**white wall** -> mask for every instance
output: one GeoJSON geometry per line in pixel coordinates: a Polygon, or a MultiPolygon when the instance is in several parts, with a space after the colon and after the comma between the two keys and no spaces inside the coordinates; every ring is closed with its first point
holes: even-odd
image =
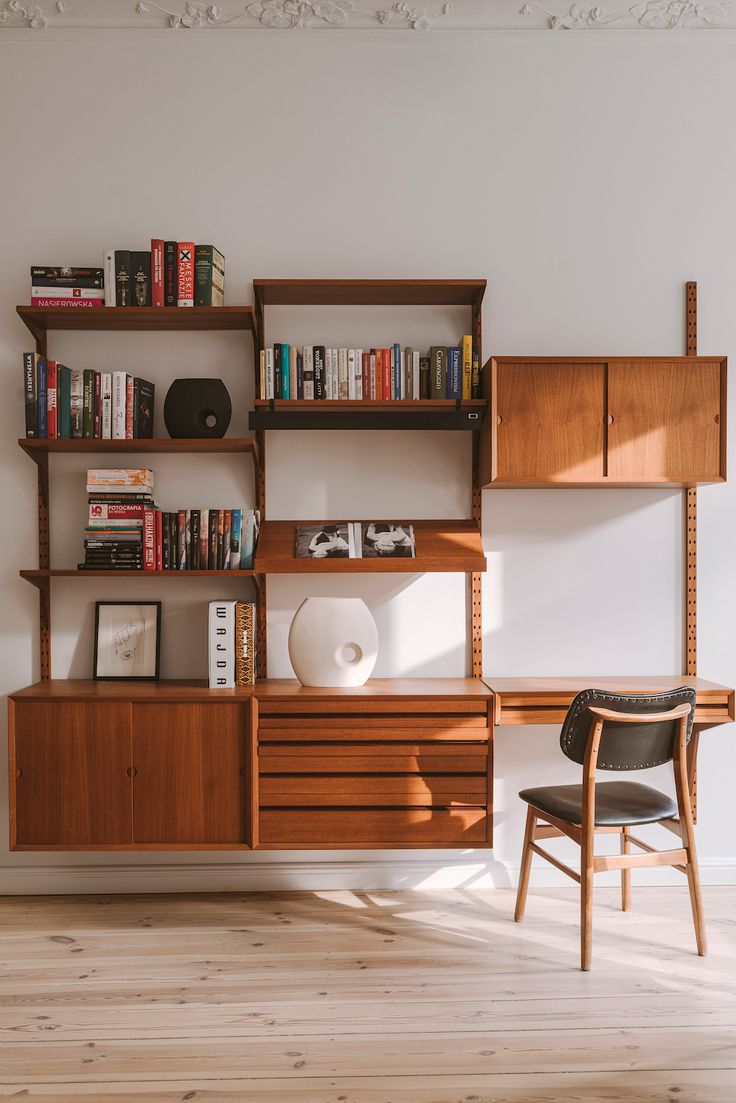
{"type": "MultiPolygon", "coordinates": [[[[736,163],[731,109],[736,95],[732,42],[712,35],[520,35],[226,34],[47,31],[0,38],[2,265],[0,269],[0,364],[6,380],[1,416],[3,539],[0,545],[0,690],[7,693],[37,678],[37,594],[16,572],[35,563],[35,469],[14,442],[22,432],[21,354],[30,342],[13,309],[27,298],[30,263],[95,263],[108,245],[144,246],[152,235],[214,241],[227,255],[228,302],[250,302],[253,276],[486,277],[485,352],[501,354],[661,354],[682,352],[684,280],[700,281],[700,351],[726,355],[736,343],[733,180],[736,163]]],[[[682,669],[682,495],[672,491],[486,491],[483,503],[489,570],[485,587],[485,670],[492,674],[676,674],[682,669]]],[[[507,728],[497,738],[497,844],[494,852],[206,855],[1,854],[0,888],[10,891],[290,885],[460,883],[486,877],[502,885],[515,875],[522,817],[518,788],[576,774],[560,754],[554,729],[507,728]]],[[[467,515],[469,442],[462,436],[270,434],[268,495],[271,517],[317,514],[467,515]]],[[[297,603],[309,593],[359,593],[376,613],[381,636],[380,674],[462,675],[466,661],[466,590],[461,577],[271,579],[269,673],[287,676],[286,629],[297,603]]],[[[163,676],[203,675],[205,601],[246,586],[169,580],[159,583],[59,581],[53,586],[54,677],[90,676],[93,599],[157,594],[164,603],[163,676]]],[[[51,347],[57,358],[81,367],[131,368],[157,381],[160,399],[175,374],[221,373],[236,400],[233,432],[246,429],[253,365],[238,336],[58,335],[51,347]]],[[[702,675],[735,685],[734,483],[699,492],[699,654],[702,675]]],[[[736,768],[732,727],[706,733],[701,743],[699,840],[705,875],[716,882],[736,879],[736,845],[729,827],[730,780],[736,768]]],[[[409,313],[320,319],[295,313],[273,319],[285,340],[398,340],[429,345],[462,333],[454,311],[421,318],[409,313]]],[[[250,461],[162,457],[155,464],[161,506],[253,503],[250,461]]],[[[55,566],[77,563],[84,512],[81,460],[54,459],[53,553],[55,566]]]]}

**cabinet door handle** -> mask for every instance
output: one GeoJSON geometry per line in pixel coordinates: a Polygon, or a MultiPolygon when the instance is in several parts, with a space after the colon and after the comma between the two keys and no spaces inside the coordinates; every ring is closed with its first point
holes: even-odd
{"type": "Polygon", "coordinates": [[[129,766],[126,770],[127,776],[132,779],[137,775],[137,770],[134,766],[129,766]]]}
{"type": "Polygon", "coordinates": [[[20,779],[23,775],[23,771],[20,767],[16,767],[16,779],[20,779]]]}
{"type": "Polygon", "coordinates": [[[614,422],[614,417],[613,415],[609,413],[606,418],[607,422],[608,425],[612,425],[614,422]]]}
{"type": "Polygon", "coordinates": [[[501,425],[503,420],[502,416],[499,413],[496,418],[497,425],[501,425]]]}
{"type": "Polygon", "coordinates": [[[246,771],[245,766],[241,767],[239,772],[241,777],[245,777],[246,773],[246,771]]]}

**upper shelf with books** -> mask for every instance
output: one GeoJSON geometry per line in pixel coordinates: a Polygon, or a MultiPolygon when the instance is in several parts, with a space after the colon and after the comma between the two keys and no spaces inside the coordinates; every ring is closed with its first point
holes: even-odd
{"type": "Polygon", "coordinates": [[[63,307],[46,307],[16,306],[18,315],[38,342],[45,342],[47,332],[51,330],[127,331],[177,331],[238,330],[255,332],[254,310],[249,306],[203,307],[180,308],[168,307],[104,307],[96,309],[75,309],[63,307]]]}
{"type": "Polygon", "coordinates": [[[431,429],[480,431],[487,402],[483,399],[473,399],[460,401],[436,399],[418,400],[265,400],[257,399],[249,420],[250,428],[255,430],[272,429],[341,429],[345,430],[380,429],[417,430],[431,429]]]}
{"type": "Polygon", "coordinates": [[[486,287],[486,279],[459,280],[407,279],[255,279],[253,283],[257,312],[267,305],[383,306],[420,306],[463,305],[479,310],[486,287]]]}
{"type": "Polygon", "coordinates": [[[442,572],[455,573],[485,572],[486,564],[478,523],[472,520],[423,520],[410,522],[414,530],[415,556],[403,558],[318,558],[296,556],[297,527],[324,526],[328,522],[290,521],[262,521],[256,550],[255,573],[408,573],[413,574],[442,572]]]}
{"type": "Polygon", "coordinates": [[[18,442],[21,448],[34,459],[44,454],[55,453],[109,454],[164,453],[184,454],[189,453],[252,453],[257,463],[258,455],[257,443],[254,438],[179,438],[89,439],[35,439],[21,438],[18,442]]]}

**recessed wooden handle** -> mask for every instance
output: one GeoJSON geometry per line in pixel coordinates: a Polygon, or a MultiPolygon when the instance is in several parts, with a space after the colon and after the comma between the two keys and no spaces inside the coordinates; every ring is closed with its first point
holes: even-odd
{"type": "Polygon", "coordinates": [[[720,423],[720,418],[719,414],[716,414],[714,418],[715,423],[718,424],[720,423]]]}
{"type": "Polygon", "coordinates": [[[502,423],[503,419],[501,415],[500,414],[496,416],[497,425],[499,425],[502,423]]]}
{"type": "Polygon", "coordinates": [[[245,777],[245,773],[246,773],[245,767],[241,767],[239,772],[241,777],[245,777]]]}
{"type": "Polygon", "coordinates": [[[610,425],[614,423],[614,419],[613,415],[609,413],[607,416],[606,421],[607,419],[607,424],[610,425]]]}
{"type": "Polygon", "coordinates": [[[18,767],[16,769],[16,778],[18,779],[22,777],[22,769],[18,767]]]}
{"type": "Polygon", "coordinates": [[[137,771],[135,767],[131,766],[126,769],[126,773],[129,778],[133,778],[137,775],[137,771]]]}

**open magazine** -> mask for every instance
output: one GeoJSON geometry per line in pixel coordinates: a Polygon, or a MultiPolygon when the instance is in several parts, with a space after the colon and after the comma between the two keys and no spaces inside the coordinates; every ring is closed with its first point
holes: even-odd
{"type": "Polygon", "coordinates": [[[415,543],[413,526],[407,522],[338,522],[319,525],[297,525],[295,554],[297,558],[415,558],[415,543]]]}

